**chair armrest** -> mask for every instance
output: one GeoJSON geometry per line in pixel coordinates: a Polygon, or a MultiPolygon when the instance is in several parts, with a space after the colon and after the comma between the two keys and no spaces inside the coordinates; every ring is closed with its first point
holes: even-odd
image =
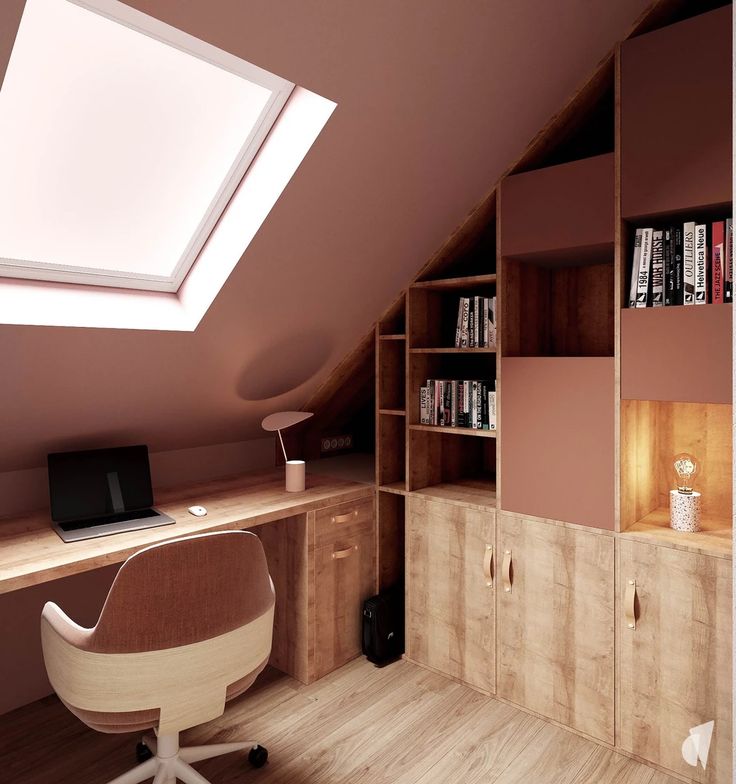
{"type": "Polygon", "coordinates": [[[41,619],[42,627],[45,621],[52,631],[72,646],[82,649],[87,649],[93,630],[82,627],[69,618],[58,605],[53,602],[47,602],[42,610],[41,619]]]}

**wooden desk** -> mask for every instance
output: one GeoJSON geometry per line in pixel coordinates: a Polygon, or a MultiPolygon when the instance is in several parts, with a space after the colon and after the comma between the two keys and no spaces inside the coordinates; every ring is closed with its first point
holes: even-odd
{"type": "MultiPolygon", "coordinates": [[[[374,486],[309,474],[304,493],[285,493],[283,471],[265,471],[204,483],[193,483],[157,493],[155,506],[176,520],[176,524],[65,544],[53,530],[46,513],[0,520],[0,594],[121,562],[145,546],[187,535],[224,530],[251,529],[270,524],[258,532],[265,548],[277,594],[272,665],[307,683],[326,670],[319,662],[341,657],[340,651],[354,651],[358,641],[352,641],[355,629],[350,628],[347,645],[330,635],[337,652],[321,650],[314,642],[322,636],[317,634],[319,581],[315,567],[315,558],[328,542],[323,525],[333,519],[359,513],[362,522],[360,559],[333,561],[342,572],[333,579],[347,580],[357,602],[375,590],[375,517],[373,508],[374,486]],[[186,510],[193,505],[204,505],[209,513],[204,517],[195,517],[186,510]],[[322,512],[329,507],[335,507],[335,513],[322,512]],[[370,586],[364,577],[370,569],[370,586]]],[[[341,525],[334,541],[335,548],[358,542],[356,530],[341,525]]]]}

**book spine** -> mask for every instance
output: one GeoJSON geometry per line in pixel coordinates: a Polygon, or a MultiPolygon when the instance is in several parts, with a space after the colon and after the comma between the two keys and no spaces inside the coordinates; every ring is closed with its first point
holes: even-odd
{"type": "Polygon", "coordinates": [[[711,302],[718,304],[723,304],[724,300],[724,286],[723,263],[725,255],[724,252],[724,221],[717,221],[712,224],[711,238],[711,302]]]}
{"type": "Polygon", "coordinates": [[[476,416],[475,429],[482,429],[482,382],[477,380],[476,385],[476,416]]]}
{"type": "Polygon", "coordinates": [[[481,400],[482,408],[481,425],[482,429],[487,430],[489,429],[489,420],[488,397],[488,386],[486,380],[481,383],[481,400]]]}
{"type": "Polygon", "coordinates": [[[673,278],[674,282],[673,291],[673,305],[680,305],[684,304],[684,278],[683,255],[683,230],[682,226],[671,226],[672,248],[672,256],[673,278]]]}
{"type": "Polygon", "coordinates": [[[462,325],[463,317],[463,302],[462,298],[459,298],[458,307],[458,312],[456,328],[455,339],[455,348],[459,348],[461,345],[462,325]]]}
{"type": "Polygon", "coordinates": [[[489,347],[489,298],[485,297],[484,296],[483,300],[483,347],[489,347]]]}
{"type": "Polygon", "coordinates": [[[683,304],[687,305],[691,305],[695,303],[695,222],[686,222],[683,227],[683,279],[684,295],[683,304]]]}
{"type": "Polygon", "coordinates": [[[637,303],[638,276],[640,263],[643,229],[636,229],[634,244],[634,249],[632,258],[631,275],[629,303],[629,307],[636,307],[637,303]]]}
{"type": "Polygon", "coordinates": [[[642,308],[647,307],[648,302],[652,247],[652,239],[653,229],[645,227],[642,231],[642,239],[639,269],[637,276],[636,308],[642,308]]]}
{"type": "Polygon", "coordinates": [[[706,224],[697,224],[695,227],[695,304],[700,305],[707,304],[707,251],[706,224]]]}
{"type": "Polygon", "coordinates": [[[466,297],[462,297],[463,307],[463,320],[462,333],[460,336],[460,348],[468,348],[470,337],[470,300],[466,297]]]}
{"type": "Polygon", "coordinates": [[[489,404],[489,430],[496,430],[497,425],[496,414],[496,392],[493,390],[489,390],[488,394],[489,404]]]}
{"type": "Polygon", "coordinates": [[[428,389],[426,386],[420,387],[420,424],[429,424],[427,414],[427,405],[428,389]]]}
{"type": "Polygon", "coordinates": [[[474,347],[480,347],[481,321],[482,317],[479,296],[474,296],[474,347]]]}
{"type": "Polygon", "coordinates": [[[457,407],[458,411],[457,416],[458,426],[463,428],[464,424],[464,382],[459,380],[458,385],[458,390],[457,407]]]}
{"type": "Polygon", "coordinates": [[[725,223],[724,262],[724,302],[729,303],[733,302],[733,226],[732,219],[728,218],[725,223]]]}
{"type": "Polygon", "coordinates": [[[495,347],[496,343],[496,320],[497,322],[496,313],[496,296],[494,295],[490,301],[490,309],[489,332],[489,346],[495,347]]]}
{"type": "Polygon", "coordinates": [[[469,316],[469,336],[468,347],[474,347],[474,337],[475,333],[474,324],[474,314],[472,308],[471,308],[469,316]]]}
{"type": "Polygon", "coordinates": [[[430,380],[431,396],[431,402],[432,406],[431,415],[431,424],[435,426],[439,424],[439,383],[435,380],[430,380]]]}
{"type": "Polygon", "coordinates": [[[673,240],[671,227],[664,230],[663,250],[664,256],[664,306],[670,306],[674,304],[674,279],[673,256],[673,248],[672,246],[673,240]]]}
{"type": "Polygon", "coordinates": [[[464,413],[463,418],[464,424],[463,426],[467,428],[471,426],[470,415],[472,403],[471,398],[471,386],[468,380],[463,381],[464,389],[464,413]]]}
{"type": "Polygon", "coordinates": [[[477,429],[477,382],[472,380],[471,385],[471,401],[470,418],[471,420],[470,425],[472,429],[477,429]]]}
{"type": "Polygon", "coordinates": [[[458,382],[454,380],[450,383],[451,399],[451,427],[457,427],[457,394],[458,382]]]}
{"type": "Polygon", "coordinates": [[[663,252],[664,234],[663,230],[655,230],[652,236],[651,288],[651,303],[653,307],[660,307],[664,305],[664,256],[663,252]]]}

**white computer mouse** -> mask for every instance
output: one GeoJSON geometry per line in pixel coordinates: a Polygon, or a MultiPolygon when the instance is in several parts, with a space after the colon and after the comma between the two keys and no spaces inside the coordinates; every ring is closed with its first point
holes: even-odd
{"type": "Polygon", "coordinates": [[[207,509],[202,506],[192,506],[188,508],[188,512],[193,515],[199,517],[207,515],[207,509]]]}

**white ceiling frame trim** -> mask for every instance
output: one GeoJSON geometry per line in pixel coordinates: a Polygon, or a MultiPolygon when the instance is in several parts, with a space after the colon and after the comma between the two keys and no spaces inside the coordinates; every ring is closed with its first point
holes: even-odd
{"type": "Polygon", "coordinates": [[[71,3],[207,62],[269,90],[271,95],[238,153],[226,176],[189,241],[172,274],[165,276],[60,264],[37,260],[0,258],[0,276],[44,281],[72,283],[174,293],[183,282],[292,93],[294,84],[252,64],[115,0],[65,0],[71,3]]]}

